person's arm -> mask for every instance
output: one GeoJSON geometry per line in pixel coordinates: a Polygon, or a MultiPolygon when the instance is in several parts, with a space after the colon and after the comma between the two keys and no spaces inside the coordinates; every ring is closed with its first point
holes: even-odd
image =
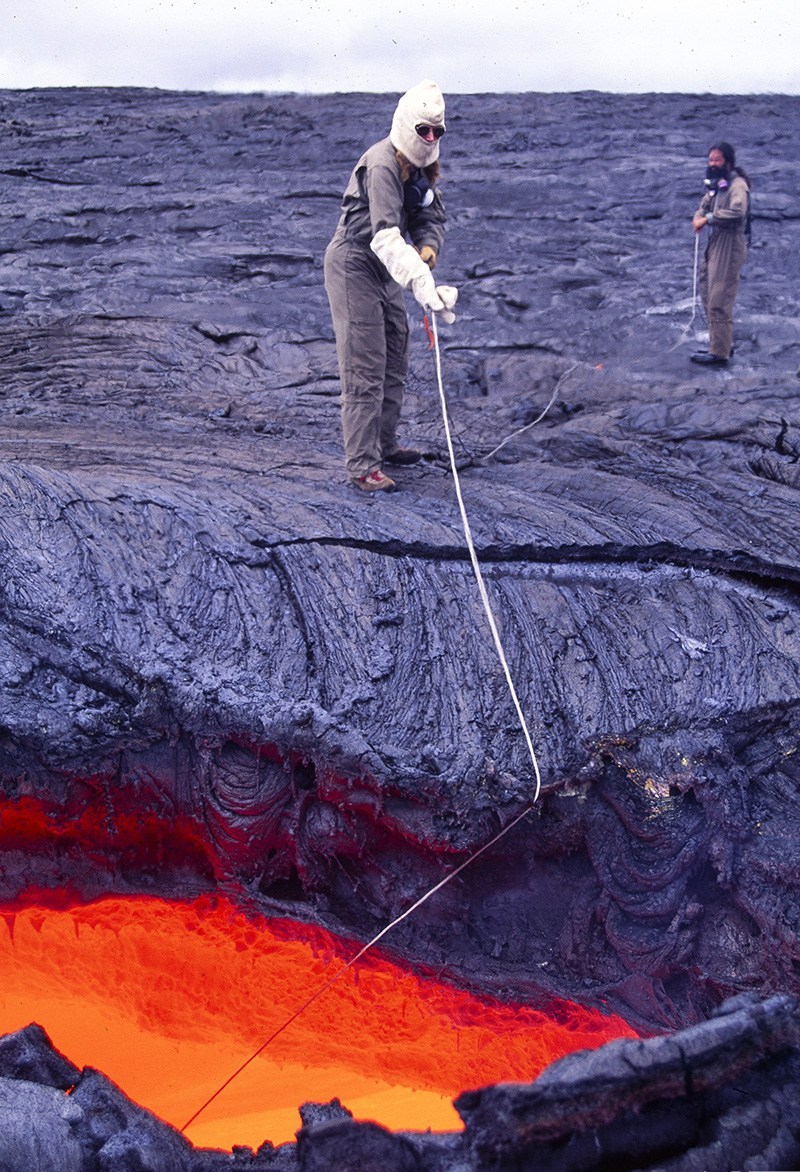
{"type": "Polygon", "coordinates": [[[404,226],[403,191],[398,168],[392,159],[390,163],[368,160],[364,180],[364,187],[369,206],[369,213],[372,236],[388,228],[400,228],[404,226]]]}
{"type": "Polygon", "coordinates": [[[405,289],[411,291],[420,305],[440,310],[445,308],[436,290],[429,266],[421,257],[417,249],[406,241],[400,229],[404,219],[403,204],[403,190],[398,168],[380,163],[367,168],[366,185],[373,234],[369,248],[382,263],[392,278],[405,289]]]}
{"type": "Polygon", "coordinates": [[[719,199],[712,216],[708,217],[714,224],[718,224],[723,227],[734,227],[748,215],[749,190],[745,181],[738,175],[732,179],[728,194],[728,198],[721,207],[719,199]]]}
{"type": "Polygon", "coordinates": [[[703,197],[699,207],[695,213],[693,219],[693,227],[696,233],[700,231],[711,221],[711,209],[714,197],[711,192],[707,192],[703,197]]]}
{"type": "Polygon", "coordinates": [[[383,228],[377,232],[370,243],[371,250],[383,264],[392,278],[405,289],[410,290],[420,305],[436,310],[447,309],[438,292],[429,266],[414,247],[403,239],[399,227],[383,228]]]}

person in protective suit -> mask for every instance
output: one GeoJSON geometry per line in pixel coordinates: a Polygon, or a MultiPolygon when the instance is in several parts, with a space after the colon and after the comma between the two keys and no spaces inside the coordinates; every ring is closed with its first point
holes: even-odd
{"type": "Polygon", "coordinates": [[[369,148],[357,162],[344,193],[340,218],[324,258],[324,278],[332,315],[341,384],[341,408],[346,468],[350,480],[364,491],[393,490],[396,484],[383,470],[383,464],[413,464],[421,457],[418,450],[399,447],[397,433],[408,367],[409,329],[403,290],[410,290],[421,307],[442,313],[445,320],[452,321],[457,291],[449,286],[436,286],[431,272],[442,247],[446,212],[436,185],[439,177],[439,141],[445,130],[445,103],[437,84],[425,80],[401,96],[393,117],[389,136],[369,148]]]}
{"type": "Polygon", "coordinates": [[[737,168],[734,149],[728,142],[720,142],[709,149],[706,177],[707,190],[693,219],[694,231],[699,232],[710,225],[710,235],[700,273],[700,293],[709,328],[709,351],[693,354],[690,361],[709,366],[725,366],[733,353],[733,311],[738,287],[740,270],[747,256],[750,207],[750,181],[741,167],[737,168]]]}

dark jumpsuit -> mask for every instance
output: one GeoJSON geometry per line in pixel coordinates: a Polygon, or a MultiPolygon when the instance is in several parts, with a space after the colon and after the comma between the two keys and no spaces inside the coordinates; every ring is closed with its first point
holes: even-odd
{"type": "Polygon", "coordinates": [[[743,177],[734,171],[728,186],[706,194],[701,203],[699,210],[702,215],[712,214],[709,239],[700,273],[700,292],[709,328],[710,352],[718,358],[729,359],[733,346],[733,311],[738,288],[740,271],[747,255],[746,231],[749,209],[749,188],[743,177]]]}
{"type": "Polygon", "coordinates": [[[395,227],[418,248],[428,245],[439,254],[444,236],[445,211],[437,190],[429,206],[406,211],[406,195],[394,146],[388,137],[367,150],[353,170],[343,198],[341,216],[324,258],[324,278],[332,315],[340,374],[342,422],[347,472],[351,478],[363,476],[380,467],[383,459],[397,448],[397,429],[403,398],[408,365],[409,331],[404,292],[369,247],[377,232],[395,227]]]}

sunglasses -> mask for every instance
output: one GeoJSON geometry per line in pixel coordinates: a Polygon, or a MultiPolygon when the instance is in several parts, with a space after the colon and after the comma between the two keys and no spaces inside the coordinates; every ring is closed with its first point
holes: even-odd
{"type": "Polygon", "coordinates": [[[425,138],[429,131],[433,133],[434,139],[439,139],[445,134],[445,128],[441,126],[432,126],[425,124],[420,124],[415,127],[416,132],[420,137],[425,138]]]}

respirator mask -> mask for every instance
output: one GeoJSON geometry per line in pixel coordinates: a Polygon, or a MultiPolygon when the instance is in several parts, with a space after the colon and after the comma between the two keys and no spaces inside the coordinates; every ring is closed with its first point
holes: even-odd
{"type": "Polygon", "coordinates": [[[708,166],[706,172],[705,180],[704,180],[706,188],[713,191],[727,187],[730,173],[726,167],[708,166]]]}
{"type": "Polygon", "coordinates": [[[434,202],[434,192],[424,174],[418,174],[415,178],[408,180],[404,185],[404,209],[409,213],[428,207],[434,202]]]}

